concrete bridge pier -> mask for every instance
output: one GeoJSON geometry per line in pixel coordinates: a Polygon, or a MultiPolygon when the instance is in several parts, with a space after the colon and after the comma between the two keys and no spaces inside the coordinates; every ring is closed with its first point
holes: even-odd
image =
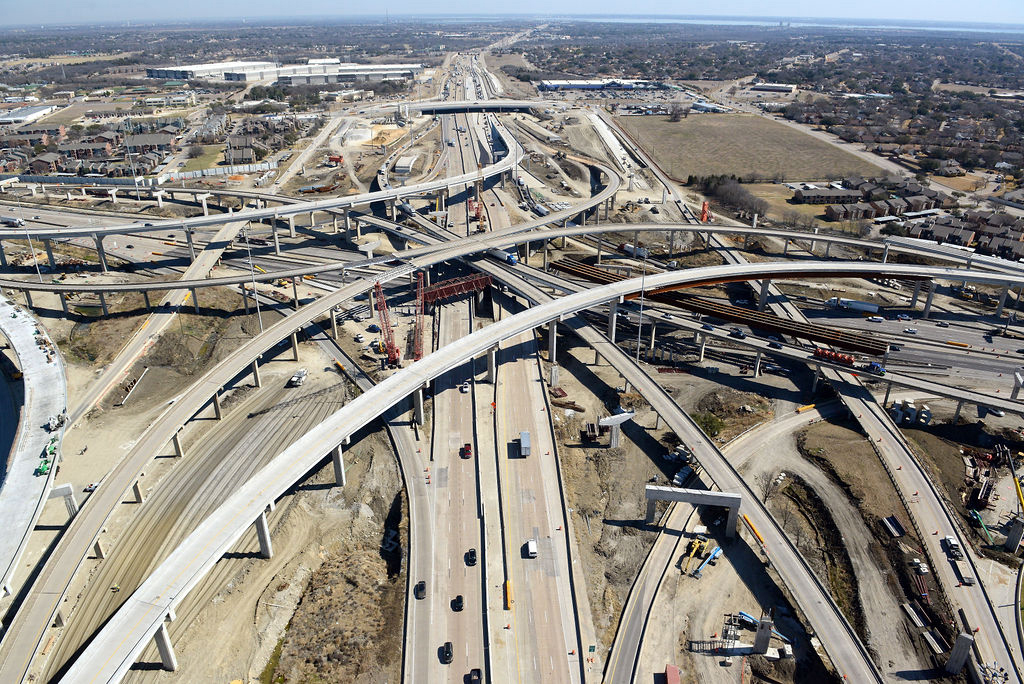
{"type": "Polygon", "coordinates": [[[887,259],[889,254],[889,246],[890,245],[886,244],[883,249],[881,261],[883,262],[881,263],[887,263],[887,259]]]}
{"type": "Polygon", "coordinates": [[[352,228],[352,224],[350,214],[350,209],[346,208],[344,211],[344,223],[345,237],[346,241],[351,242],[352,238],[351,234],[352,228]]]}
{"type": "Polygon", "coordinates": [[[824,253],[824,257],[827,258],[829,257],[832,244],[831,242],[826,242],[826,247],[824,253]]]}
{"type": "Polygon", "coordinates": [[[935,292],[935,287],[934,283],[932,283],[927,296],[922,316],[924,319],[928,319],[930,315],[930,310],[932,305],[935,292]]]}
{"type": "Polygon", "coordinates": [[[607,330],[607,336],[612,343],[615,344],[616,334],[617,312],[618,300],[614,299],[609,302],[609,308],[607,330]]]}
{"type": "Polygon", "coordinates": [[[292,332],[290,336],[292,345],[293,355],[293,360],[297,362],[299,359],[299,350],[298,343],[297,330],[296,332],[292,332]]]}
{"type": "Polygon", "coordinates": [[[290,214],[288,218],[289,234],[289,238],[296,238],[295,216],[290,214]]]}
{"type": "Polygon", "coordinates": [[[756,355],[754,364],[753,369],[753,376],[757,377],[762,373],[760,372],[763,353],[763,351],[759,350],[756,355]]]}
{"type": "Polygon", "coordinates": [[[79,507],[74,494],[74,490],[71,484],[66,484],[52,488],[48,494],[47,499],[63,498],[68,513],[69,519],[73,519],[79,511],[79,507]]]}
{"type": "Polygon", "coordinates": [[[132,489],[135,499],[135,503],[140,504],[144,502],[144,497],[138,480],[134,481],[132,489]]]}
{"type": "Polygon", "coordinates": [[[202,207],[204,216],[209,216],[208,198],[212,196],[208,193],[204,193],[206,194],[197,195],[196,199],[201,202],[202,207]]]}
{"type": "Polygon", "coordinates": [[[8,264],[2,241],[0,241],[0,266],[7,268],[8,264]]]}
{"type": "Polygon", "coordinates": [[[156,200],[159,208],[163,208],[163,198],[166,193],[164,190],[156,190],[151,193],[156,200]]]}
{"type": "Polygon", "coordinates": [[[424,407],[424,392],[422,386],[413,393],[414,413],[413,419],[416,424],[423,425],[425,420],[424,407]]]}
{"type": "Polygon", "coordinates": [[[272,225],[272,233],[274,245],[275,255],[279,256],[281,255],[279,238],[277,230],[277,226],[276,221],[272,225]]]}
{"type": "Polygon", "coordinates": [[[48,263],[51,269],[56,269],[56,263],[53,251],[52,244],[52,240],[49,238],[44,238],[43,241],[48,260],[48,263]]]}
{"type": "Polygon", "coordinates": [[[964,402],[965,401],[961,400],[957,402],[957,407],[952,421],[955,426],[958,421],[961,414],[964,402]]]}
{"type": "Polygon", "coordinates": [[[66,294],[61,292],[56,293],[61,304],[62,310],[65,315],[67,315],[70,313],[69,308],[67,303],[66,294]]]}
{"type": "Polygon", "coordinates": [[[706,335],[699,336],[699,350],[698,363],[704,362],[706,348],[708,339],[706,335]]]}
{"type": "Polygon", "coordinates": [[[1009,285],[1005,285],[999,297],[997,309],[996,314],[996,318],[1001,317],[1004,309],[1006,300],[1009,292],[1009,285]]]}
{"type": "Polygon", "coordinates": [[[921,285],[922,281],[919,280],[915,282],[912,298],[910,305],[910,309],[915,309],[918,301],[921,289],[921,285]]]}
{"type": "Polygon", "coordinates": [[[768,298],[771,281],[767,279],[761,281],[761,289],[759,295],[757,307],[757,311],[764,311],[768,298]]]}
{"type": "Polygon", "coordinates": [[[599,236],[597,239],[597,255],[596,262],[599,266],[601,264],[602,250],[603,242],[599,236]]]}
{"type": "Polygon", "coordinates": [[[143,293],[144,303],[147,310],[151,310],[152,308],[148,291],[143,290],[142,295],[143,293]]]}
{"type": "Polygon", "coordinates": [[[198,301],[198,294],[196,288],[191,288],[190,291],[194,309],[196,314],[199,314],[200,312],[198,301]]]}
{"type": "Polygon", "coordinates": [[[487,381],[492,384],[496,384],[497,362],[497,357],[498,347],[494,347],[487,351],[487,381]]]}
{"type": "Polygon", "coordinates": [[[176,430],[172,437],[172,442],[175,452],[176,457],[184,457],[184,450],[181,442],[180,435],[180,430],[176,430]]]}
{"type": "Polygon", "coordinates": [[[99,293],[99,298],[102,312],[105,316],[109,315],[109,311],[104,294],[101,290],[99,293]]]}
{"type": "Polygon", "coordinates": [[[887,385],[886,391],[884,399],[882,403],[883,409],[888,405],[891,391],[892,387],[892,381],[889,381],[887,385]]]}
{"type": "Polygon", "coordinates": [[[293,290],[293,308],[298,310],[300,305],[299,302],[299,296],[297,290],[297,281],[295,277],[291,279],[293,290]]]}
{"type": "MultiPolygon", "coordinates": [[[[118,204],[117,196],[118,188],[107,188],[107,192],[109,195],[113,204],[118,204]]],[[[33,195],[34,197],[34,192],[33,195]]]]}
{"type": "Polygon", "coordinates": [[[189,250],[191,262],[194,262],[196,258],[196,255],[194,243],[192,235],[192,230],[188,228],[183,224],[183,228],[186,238],[189,250]]]}
{"type": "Polygon", "coordinates": [[[332,215],[332,234],[336,234],[339,232],[338,225],[338,219],[337,215],[332,215]]]}
{"type": "Polygon", "coordinates": [[[215,412],[216,420],[222,420],[223,416],[222,408],[219,395],[220,390],[218,389],[213,395],[213,404],[215,412]]]}
{"type": "Polygon", "coordinates": [[[256,529],[260,547],[260,556],[265,559],[269,559],[273,557],[273,552],[271,538],[266,516],[266,511],[262,511],[254,522],[256,529]]]}
{"type": "Polygon", "coordinates": [[[332,461],[336,483],[337,486],[345,487],[346,483],[346,478],[343,454],[342,445],[338,444],[332,451],[332,461]]]}
{"type": "Polygon", "coordinates": [[[163,669],[167,671],[173,672],[178,669],[178,662],[168,633],[165,625],[161,624],[158,628],[154,636],[155,641],[160,655],[163,669]]]}
{"type": "Polygon", "coordinates": [[[338,335],[338,331],[337,316],[332,310],[329,314],[331,321],[332,333],[332,337],[336,342],[339,338],[338,335]]]}
{"type": "Polygon", "coordinates": [[[816,365],[813,379],[811,389],[812,394],[816,392],[818,383],[821,377],[821,365],[816,365]]]}
{"type": "Polygon", "coordinates": [[[783,255],[787,255],[790,242],[788,238],[784,240],[784,242],[783,255]]]}
{"type": "Polygon", "coordinates": [[[101,560],[105,558],[105,552],[102,546],[100,539],[97,539],[93,546],[93,553],[95,558],[101,560]]]}
{"type": "Polygon", "coordinates": [[[255,387],[259,388],[262,387],[261,379],[259,369],[259,364],[258,359],[254,359],[251,365],[255,387]]]}
{"type": "Polygon", "coordinates": [[[101,268],[103,272],[108,272],[108,265],[104,248],[103,247],[103,238],[98,234],[93,234],[94,242],[95,242],[99,260],[101,268]]]}
{"type": "Polygon", "coordinates": [[[31,296],[31,292],[29,290],[25,290],[24,293],[26,300],[26,304],[29,309],[33,309],[34,307],[33,301],[31,296]]]}

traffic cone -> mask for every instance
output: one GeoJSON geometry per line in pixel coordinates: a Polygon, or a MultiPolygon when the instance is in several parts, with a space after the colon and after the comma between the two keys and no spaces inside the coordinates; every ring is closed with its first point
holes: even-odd
{"type": "Polygon", "coordinates": [[[933,536],[938,534],[938,530],[937,529],[934,533],[933,531],[933,536]]]}

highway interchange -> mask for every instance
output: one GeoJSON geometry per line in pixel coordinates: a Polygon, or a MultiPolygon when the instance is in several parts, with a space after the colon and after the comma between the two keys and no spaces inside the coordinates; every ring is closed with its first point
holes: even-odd
{"type": "MultiPolygon", "coordinates": [[[[471,114],[444,114],[441,131],[458,139],[457,155],[447,154],[447,174],[414,188],[397,188],[344,199],[290,204],[161,224],[38,230],[37,237],[71,237],[222,226],[182,277],[174,298],[152,315],[146,335],[128,344],[75,414],[80,416],[142,353],[192,287],[246,283],[251,277],[205,278],[229,236],[246,222],[313,211],[339,210],[446,188],[450,196],[449,226],[414,238],[425,246],[400,253],[400,259],[362,264],[378,275],[344,285],[273,324],[172,401],[75,519],[37,578],[0,644],[0,671],[5,682],[23,679],[71,580],[107,520],[152,457],[217,394],[279,342],[371,288],[374,280],[392,282],[458,257],[500,281],[531,304],[495,294],[495,323],[481,327],[467,302],[445,307],[438,314],[436,350],[329,414],[320,414],[264,445],[265,459],[230,477],[245,483],[219,501],[203,496],[205,508],[186,525],[188,533],[158,561],[136,566],[136,577],[120,583],[137,588],[127,600],[93,613],[97,626],[111,617],[63,676],[66,681],[119,681],[187,595],[273,501],[356,431],[434,381],[430,488],[410,484],[426,464],[409,447],[397,449],[413,502],[404,678],[435,681],[481,666],[494,681],[591,681],[582,660],[584,622],[572,577],[575,539],[568,535],[564,499],[554,458],[510,458],[519,431],[530,430],[536,454],[554,455],[556,447],[546,411],[546,391],[534,329],[558,320],[594,347],[634,387],[639,388],[661,417],[693,448],[712,480],[724,491],[744,492],[743,509],[770,540],[773,561],[838,671],[853,681],[882,681],[878,669],[821,584],[744,481],[658,384],[607,338],[572,315],[644,289],[726,280],[845,276],[910,276],[1016,286],[1024,285],[1022,275],[862,262],[806,261],[714,267],[649,275],[602,287],[550,286],[553,276],[522,265],[511,267],[480,255],[488,249],[610,230],[609,226],[542,228],[604,203],[620,187],[617,173],[604,168],[605,188],[571,209],[515,226],[486,198],[488,233],[471,234],[464,200],[477,178],[502,174],[517,165],[519,145],[503,135],[513,153],[481,172],[475,171],[483,122],[471,114]],[[441,633],[456,645],[453,665],[443,665],[434,653],[441,633]],[[520,546],[530,537],[540,540],[540,563],[523,563],[520,546]],[[468,442],[476,454],[497,454],[497,459],[460,459],[459,449],[468,442]],[[502,581],[516,593],[512,611],[503,611],[502,581]],[[482,371],[497,344],[495,383],[482,371]],[[428,578],[427,601],[413,597],[413,584],[428,578]],[[448,605],[454,595],[463,595],[467,609],[456,614],[448,605]],[[468,548],[479,550],[479,566],[466,564],[468,548]],[[553,299],[555,289],[572,293],[553,299]]],[[[867,418],[864,427],[904,490],[933,492],[920,501],[921,527],[960,535],[952,516],[877,402],[847,374],[826,370],[853,411],[867,418]]],[[[983,584],[960,590],[946,567],[943,586],[980,630],[977,644],[985,661],[1005,664],[1018,682],[1016,637],[997,622],[983,584]]],[[[320,264],[273,271],[260,279],[342,270],[341,266],[320,264]]],[[[80,285],[33,284],[5,278],[3,288],[90,290],[80,285]]],[[[893,373],[891,378],[927,392],[964,392],[893,373]]],[[[777,290],[771,296],[781,316],[804,315],[777,290]]],[[[468,74],[482,71],[464,60],[466,100],[483,99],[468,74]]],[[[792,344],[781,355],[806,360],[808,352],[792,344]]],[[[162,515],[159,495],[150,500],[150,520],[162,515]]],[[[742,233],[749,227],[714,226],[715,234],[742,233]]],[[[659,225],[656,230],[695,230],[694,225],[659,225]]],[[[108,287],[140,290],[150,285],[131,283],[108,287]]],[[[606,674],[611,681],[630,681],[630,675],[606,674]]],[[[392,233],[414,235],[408,228],[391,227],[392,233]]],[[[1008,410],[1021,410],[1015,402],[1000,401],[1008,410]]],[[[963,393],[970,402],[992,399],[963,393]]],[[[17,231],[7,231],[0,239],[17,239],[17,231]]],[[[788,239],[792,232],[766,233],[788,239]]],[[[94,631],[82,627],[80,641],[94,631]]]]}

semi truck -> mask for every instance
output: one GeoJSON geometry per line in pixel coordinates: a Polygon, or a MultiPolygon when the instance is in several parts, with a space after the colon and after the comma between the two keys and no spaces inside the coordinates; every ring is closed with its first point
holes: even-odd
{"type": "Polygon", "coordinates": [[[822,348],[815,348],[814,357],[835,363],[842,364],[878,375],[886,375],[886,369],[878,362],[873,361],[856,367],[856,360],[853,355],[822,348]]]}
{"type": "Polygon", "coordinates": [[[15,227],[19,227],[24,225],[25,223],[23,219],[15,217],[9,217],[5,216],[0,218],[0,222],[4,225],[15,227]]]}
{"type": "Polygon", "coordinates": [[[873,303],[843,298],[833,297],[826,301],[831,308],[840,308],[849,310],[874,314],[879,311],[879,306],[873,303]]]}
{"type": "Polygon", "coordinates": [[[520,453],[521,457],[526,457],[530,456],[531,448],[530,433],[527,431],[521,431],[519,439],[520,453]]]}
{"type": "Polygon", "coordinates": [[[513,253],[512,253],[497,249],[491,249],[486,253],[490,256],[502,262],[514,265],[518,263],[518,257],[513,253]]]}
{"type": "Polygon", "coordinates": [[[635,246],[630,243],[623,243],[619,245],[619,250],[638,258],[647,259],[650,255],[650,250],[646,248],[635,246]]]}

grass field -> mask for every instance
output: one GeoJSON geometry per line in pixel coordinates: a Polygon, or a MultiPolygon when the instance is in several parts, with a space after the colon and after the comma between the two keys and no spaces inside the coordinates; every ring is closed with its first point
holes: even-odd
{"type": "Polygon", "coordinates": [[[213,167],[217,163],[222,160],[222,153],[224,149],[222,145],[207,145],[203,147],[203,154],[196,158],[187,160],[183,170],[188,171],[199,170],[213,167]]]}
{"type": "Polygon", "coordinates": [[[641,116],[619,117],[618,121],[672,177],[685,181],[689,175],[735,175],[741,178],[752,176],[759,179],[808,180],[854,175],[873,176],[882,174],[881,169],[838,148],[783,124],[752,114],[692,114],[678,122],[669,122],[666,116],[641,116]]]}

